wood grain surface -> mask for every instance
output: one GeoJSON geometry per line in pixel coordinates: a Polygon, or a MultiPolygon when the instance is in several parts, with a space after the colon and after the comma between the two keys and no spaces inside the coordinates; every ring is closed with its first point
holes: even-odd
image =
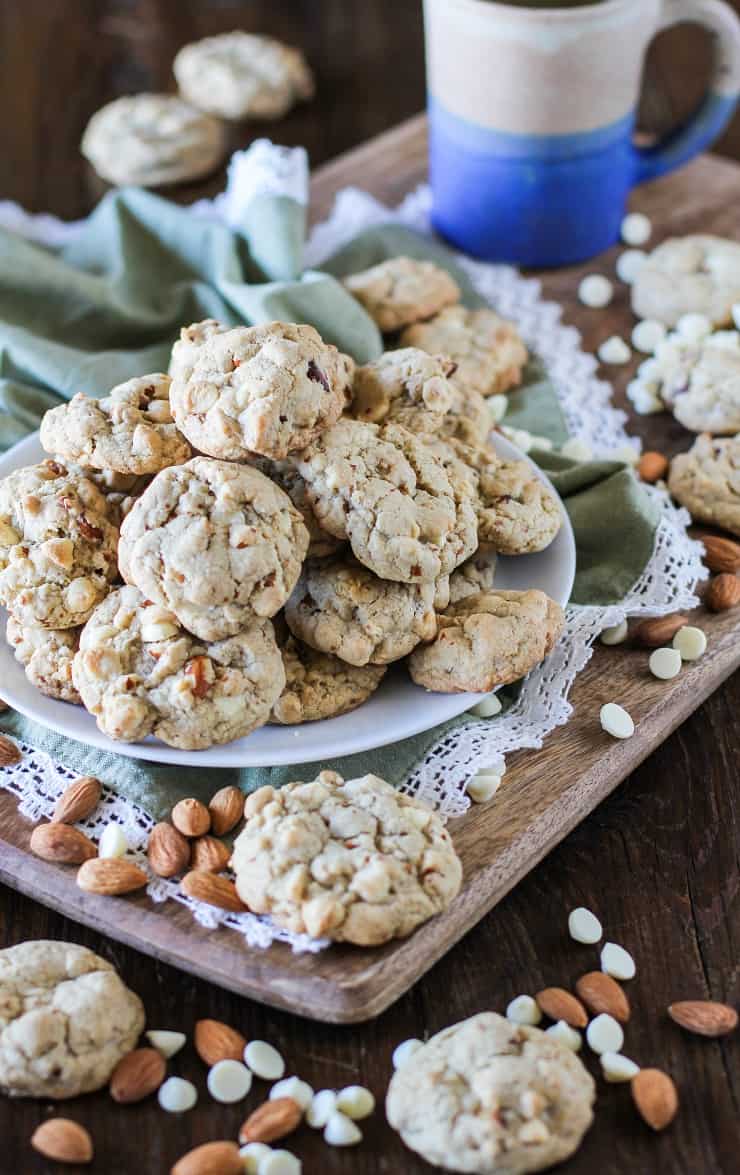
{"type": "MultiPolygon", "coordinates": [[[[317,1024],[243,1000],[89,931],[7,889],[0,900],[0,941],[5,945],[33,936],[83,941],[110,958],[145,999],[150,1026],[191,1028],[197,1018],[213,1015],[281,1045],[290,1068],[319,1086],[362,1080],[381,1097],[388,1079],[392,1047],[406,1035],[425,1035],[483,1008],[501,1008],[515,993],[570,981],[595,962],[593,950],[573,947],[563,930],[568,909],[583,902],[599,911],[609,936],[633,948],[640,970],[629,991],[634,1011],[624,1050],[644,1064],[659,1064],[674,1074],[683,1106],[672,1129],[656,1139],[635,1117],[625,1088],[600,1086],[595,1125],[567,1169],[575,1175],[646,1173],[735,1173],[739,1146],[740,1054],[737,1036],[720,1043],[689,1038],[665,1019],[664,1006],[674,998],[705,995],[737,1003],[740,997],[738,896],[740,824],[736,783],[740,750],[737,717],[740,695],[737,675],[716,692],[428,975],[373,1024],[346,1028],[317,1024]]],[[[335,144],[323,157],[362,138],[365,120],[394,121],[421,105],[418,5],[410,3],[193,4],[92,3],[0,0],[0,77],[6,115],[0,171],[4,194],[67,216],[84,213],[93,197],[80,181],[76,144],[84,120],[100,101],[121,90],[134,67],[139,84],[152,76],[141,60],[162,61],[152,30],[198,21],[202,32],[241,24],[298,37],[305,21],[320,46],[323,84],[311,115],[315,159],[322,142],[335,144]],[[393,87],[376,59],[392,38],[403,69],[393,87]],[[332,32],[349,21],[341,69],[331,72],[332,32]],[[110,28],[118,19],[119,68],[101,67],[110,28]],[[341,97],[348,72],[363,108],[349,111],[341,97]],[[372,54],[366,53],[361,16],[374,33],[372,54]]],[[[163,1115],[152,1102],[121,1109],[103,1092],[61,1108],[93,1129],[98,1157],[94,1171],[164,1173],[184,1149],[213,1137],[233,1137],[242,1109],[217,1106],[205,1093],[203,1068],[189,1047],[170,1068],[194,1079],[202,1092],[199,1107],[181,1120],[163,1115]]],[[[365,1142],[351,1154],[332,1150],[304,1127],[289,1145],[304,1158],[304,1171],[416,1174],[430,1169],[404,1149],[378,1113],[365,1126],[365,1142]]],[[[707,226],[703,205],[708,196],[721,229],[738,236],[736,172],[703,172],[703,163],[677,177],[664,197],[658,184],[637,194],[635,206],[666,203],[681,230],[707,226]]],[[[423,138],[414,127],[412,136],[396,135],[383,149],[380,176],[365,157],[318,179],[317,195],[324,201],[346,174],[391,201],[424,170],[423,138]]],[[[31,1131],[54,1107],[26,1101],[13,1104],[0,1170],[47,1173],[51,1166],[27,1148],[31,1131]]],[[[685,37],[664,66],[672,87],[649,90],[646,108],[668,121],[697,85],[697,44],[685,37]]],[[[586,312],[573,304],[573,272],[547,276],[546,291],[565,300],[567,320],[578,323],[590,347],[629,321],[622,300],[606,313],[586,312]]],[[[576,707],[595,707],[628,677],[631,689],[644,671],[644,655],[619,649],[603,665],[590,693],[576,707]]],[[[650,444],[673,450],[687,445],[688,436],[663,417],[630,421],[650,444]]],[[[547,762],[529,791],[532,804],[550,772],[547,762]]],[[[724,143],[735,154],[739,140],[735,126],[724,143]]],[[[609,258],[589,268],[609,272],[609,258]]],[[[617,382],[621,390],[629,372],[620,369],[617,382]]]]}

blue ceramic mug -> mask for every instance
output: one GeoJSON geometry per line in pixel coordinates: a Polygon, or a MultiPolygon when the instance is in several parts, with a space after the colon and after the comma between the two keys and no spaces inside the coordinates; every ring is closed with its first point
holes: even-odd
{"type": "Polygon", "coordinates": [[[724,0],[587,0],[553,7],[552,1],[424,0],[429,102],[430,166],[434,224],[447,239],[475,256],[533,266],[555,266],[582,261],[615,243],[632,186],[672,170],[708,146],[721,132],[734,111],[740,89],[740,21],[724,0]],[[658,31],[680,22],[696,22],[712,32],[714,61],[710,90],[693,118],[657,145],[645,149],[634,146],[633,130],[646,48],[658,31]]]}

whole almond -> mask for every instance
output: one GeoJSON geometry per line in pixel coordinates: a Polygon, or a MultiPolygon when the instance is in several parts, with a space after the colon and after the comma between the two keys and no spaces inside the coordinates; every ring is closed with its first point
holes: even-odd
{"type": "Polygon", "coordinates": [[[147,844],[147,857],[152,871],[162,877],[169,878],[187,869],[189,865],[191,852],[190,843],[174,826],[167,822],[160,822],[155,825],[150,833],[147,844]]]}
{"type": "Polygon", "coordinates": [[[192,841],[191,864],[191,869],[216,873],[222,872],[227,866],[231,856],[231,852],[227,845],[212,836],[206,835],[192,841]]]}
{"type": "Polygon", "coordinates": [[[125,894],[144,887],[147,883],[147,875],[132,862],[123,858],[95,858],[84,863],[78,871],[76,880],[79,887],[89,893],[112,896],[125,894]]]}
{"type": "Polygon", "coordinates": [[[22,753],[18,747],[11,739],[4,735],[0,734],[0,767],[4,767],[14,765],[21,761],[23,757],[22,753]]]}
{"type": "Polygon", "coordinates": [[[710,583],[703,599],[704,604],[713,612],[722,612],[736,606],[740,601],[740,578],[731,573],[722,573],[715,576],[710,583]]]}
{"type": "Polygon", "coordinates": [[[184,876],[181,883],[181,889],[187,896],[225,910],[233,912],[244,912],[247,908],[239,897],[234,883],[227,879],[211,873],[194,870],[184,876]]]}
{"type": "Polygon", "coordinates": [[[631,1011],[628,998],[621,986],[609,975],[600,971],[592,971],[582,976],[575,985],[577,993],[583,1004],[595,1015],[606,1013],[623,1024],[629,1020],[631,1011]]]}
{"type": "Polygon", "coordinates": [[[229,1141],[214,1141],[196,1147],[180,1158],[171,1169],[170,1175],[242,1175],[244,1169],[237,1145],[229,1141]]]}
{"type": "Polygon", "coordinates": [[[666,456],[657,451],[647,451],[642,454],[636,468],[639,476],[643,481],[653,484],[665,476],[668,470],[669,462],[666,456]]]}
{"type": "Polygon", "coordinates": [[[114,1101],[123,1104],[135,1103],[142,1100],[160,1087],[166,1075],[166,1060],[155,1048],[137,1048],[124,1056],[117,1064],[110,1078],[109,1090],[114,1101]]]}
{"type": "Polygon", "coordinates": [[[244,1122],[239,1131],[239,1139],[242,1144],[253,1142],[269,1143],[285,1136],[297,1128],[303,1116],[302,1107],[291,1097],[282,1097],[266,1101],[252,1112],[244,1122]]]}
{"type": "Polygon", "coordinates": [[[652,1068],[642,1070],[631,1080],[631,1090],[634,1103],[643,1120],[655,1131],[659,1131],[667,1127],[675,1117],[679,1104],[678,1094],[673,1080],[661,1070],[652,1068]]]}
{"type": "Polygon", "coordinates": [[[37,825],[33,830],[30,840],[30,848],[33,854],[49,862],[79,865],[97,856],[97,849],[94,843],[80,831],[68,824],[54,822],[37,825]]]}
{"type": "Polygon", "coordinates": [[[171,814],[171,820],[178,831],[188,838],[197,837],[203,835],[209,831],[211,822],[210,812],[202,802],[194,798],[187,798],[178,802],[173,808],[171,814]]]}
{"type": "Polygon", "coordinates": [[[688,624],[688,618],[680,613],[667,616],[646,619],[636,626],[632,633],[632,637],[635,642],[646,647],[661,647],[670,643],[673,637],[680,629],[688,624]]]}
{"type": "Polygon", "coordinates": [[[93,1157],[93,1143],[89,1133],[81,1124],[66,1118],[51,1118],[38,1126],[31,1138],[31,1145],[38,1152],[47,1158],[57,1162],[71,1164],[83,1164],[91,1162],[93,1157]]]}
{"type": "Polygon", "coordinates": [[[8,705],[4,700],[0,698],[0,713],[4,713],[8,711],[10,707],[8,705]]]}
{"type": "Polygon", "coordinates": [[[55,807],[52,819],[57,822],[72,824],[85,819],[91,814],[99,803],[102,792],[101,782],[93,776],[82,776],[68,786],[59,798],[55,807]]]}
{"type": "Polygon", "coordinates": [[[206,1065],[211,1066],[222,1060],[229,1059],[242,1061],[247,1041],[245,1037],[235,1029],[224,1023],[213,1019],[204,1019],[196,1022],[194,1034],[194,1043],[196,1051],[206,1065]]]}
{"type": "Polygon", "coordinates": [[[240,791],[238,787],[221,787],[211,799],[207,809],[211,814],[211,829],[218,836],[224,836],[238,824],[244,814],[244,792],[240,791]]]}
{"type": "Polygon", "coordinates": [[[701,540],[705,548],[704,562],[711,571],[721,573],[726,572],[730,573],[740,571],[740,544],[731,539],[720,536],[710,535],[702,535],[701,540]]]}
{"type": "Polygon", "coordinates": [[[584,1028],[588,1023],[588,1016],[581,1002],[567,990],[555,986],[541,990],[535,997],[537,1003],[544,1014],[556,1022],[562,1020],[571,1026],[577,1028],[584,1028]]]}
{"type": "Polygon", "coordinates": [[[733,1007],[719,1002],[700,1000],[688,1000],[674,1003],[668,1006],[668,1014],[674,1022],[689,1031],[708,1037],[719,1037],[733,1031],[738,1025],[738,1013],[733,1007]]]}

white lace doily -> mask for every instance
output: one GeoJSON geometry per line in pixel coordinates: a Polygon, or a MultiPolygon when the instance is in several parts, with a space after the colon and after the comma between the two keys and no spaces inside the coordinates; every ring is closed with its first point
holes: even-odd
{"type": "MultiPolygon", "coordinates": [[[[645,487],[661,509],[653,553],[638,582],[618,604],[607,607],[568,606],[564,634],[548,660],[529,675],[512,709],[492,720],[472,720],[442,736],[408,778],[402,789],[429,802],[445,816],[460,816],[470,804],[464,788],[470,777],[484,766],[500,764],[508,751],[541,746],[546,734],[567,722],[572,709],[567,699],[575,677],[590,659],[594,640],[602,630],[629,615],[658,615],[692,608],[698,601],[694,593],[696,582],[707,574],[701,560],[702,547],[687,536],[688,513],[673,506],[666,493],[654,487],[645,487]]],[[[584,441],[596,456],[606,457],[630,446],[639,451],[639,443],[624,432],[626,416],[612,406],[610,386],[596,377],[596,361],[581,350],[578,331],[562,324],[560,307],[541,300],[541,286],[510,267],[485,264],[456,255],[479,293],[499,312],[516,323],[522,335],[542,359],[555,388],[571,435],[584,441]]],[[[429,233],[430,192],[422,185],[393,211],[354,187],[340,192],[330,217],[313,230],[306,247],[306,266],[319,269],[323,260],[366,228],[391,221],[429,233]]],[[[295,951],[316,950],[327,944],[280,930],[268,919],[250,914],[236,915],[220,911],[181,895],[177,882],[152,877],[148,891],[155,902],[170,898],[191,906],[195,918],[205,926],[227,925],[242,935],[249,946],[268,946],[274,940],[289,942],[295,951]]],[[[3,773],[2,784],[20,798],[20,810],[30,818],[48,817],[73,774],[43,754],[26,746],[23,762],[3,773]]],[[[106,788],[100,809],[81,827],[95,839],[109,819],[123,824],[133,853],[146,868],[144,848],[153,820],[140,808],[106,788]]],[[[300,166],[296,157],[263,141],[257,154],[262,189],[292,196],[300,166]]],[[[31,217],[9,203],[0,204],[0,224],[52,245],[80,229],[48,217],[31,217]]],[[[239,153],[230,168],[228,190],[213,202],[199,201],[197,212],[211,216],[225,215],[226,208],[244,207],[245,185],[252,182],[243,161],[247,153],[239,153]]]]}

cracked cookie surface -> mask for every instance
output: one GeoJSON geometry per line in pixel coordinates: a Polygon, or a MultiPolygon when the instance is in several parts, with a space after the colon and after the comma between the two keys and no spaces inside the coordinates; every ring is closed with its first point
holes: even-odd
{"type": "Polygon", "coordinates": [[[479,1175],[522,1175],[559,1163],[575,1152],[593,1119],[595,1083],[578,1056],[538,1028],[513,1024],[496,1013],[484,1012],[440,1031],[418,1049],[393,1073],[386,1100],[386,1117],[408,1147],[436,1167],[479,1175]]]}
{"type": "Polygon", "coordinates": [[[405,348],[384,353],[377,359],[356,369],[353,385],[353,396],[350,412],[354,418],[363,422],[380,424],[391,420],[406,427],[412,432],[437,431],[453,401],[453,392],[446,377],[455,366],[443,356],[432,356],[417,348],[405,348]]]}
{"type": "Polygon", "coordinates": [[[528,356],[527,350],[515,326],[487,308],[472,310],[462,306],[452,306],[442,311],[428,322],[416,324],[405,329],[400,338],[401,346],[418,347],[429,353],[447,355],[456,365],[455,380],[485,396],[501,393],[519,385],[528,356]]]}
{"type": "Polygon", "coordinates": [[[695,521],[713,524],[740,536],[740,432],[734,437],[715,439],[707,434],[699,435],[689,452],[677,455],[671,463],[668,481],[669,491],[676,500],[687,508],[695,521]]]}
{"type": "Polygon", "coordinates": [[[730,324],[733,305],[740,300],[740,243],[709,235],[689,235],[681,238],[669,238],[655,249],[640,268],[632,289],[632,307],[637,317],[655,319],[672,328],[684,314],[697,313],[705,315],[714,326],[730,324]]]}
{"type": "Polygon", "coordinates": [[[286,621],[295,635],[314,648],[335,655],[351,665],[386,664],[406,656],[420,641],[432,639],[436,632],[436,617],[434,609],[435,583],[409,584],[381,580],[368,569],[353,560],[340,558],[313,562],[305,565],[298,583],[285,608],[286,621]]]}
{"type": "Polygon", "coordinates": [[[540,590],[523,591],[488,591],[469,596],[450,606],[438,616],[438,634],[432,642],[416,649],[408,660],[411,677],[418,684],[432,691],[446,693],[469,692],[488,692],[497,687],[520,679],[551,652],[563,628],[564,616],[562,608],[540,590]]]}
{"type": "Polygon", "coordinates": [[[135,584],[146,597],[172,610],[185,627],[203,640],[215,640],[238,633],[255,617],[270,617],[280,609],[295,585],[308,544],[308,534],[300,515],[284,492],[255,468],[199,457],[185,464],[162,471],[138,499],[122,523],[118,563],[125,582],[135,584]]]}
{"type": "Polygon", "coordinates": [[[40,440],[47,452],[60,455],[63,460],[99,470],[132,475],[153,474],[168,466],[182,463],[191,457],[190,445],[174,425],[169,400],[170,376],[160,373],[131,379],[113,388],[106,397],[97,400],[78,392],[69,402],[46,411],[41,423],[40,440]]]}
{"type": "Polygon", "coordinates": [[[291,783],[277,790],[265,786],[246,798],[245,826],[235,842],[232,863],[240,896],[255,913],[269,913],[276,922],[294,932],[370,946],[410,934],[418,925],[447,907],[459,891],[463,871],[450,837],[438,815],[421,802],[403,794],[373,774],[345,781],[334,772],[324,771],[311,783],[291,783]]]}
{"type": "Polygon", "coordinates": [[[22,623],[10,614],[6,629],[6,639],[14,650],[15,658],[24,666],[27,679],[44,695],[79,705],[81,700],[72,679],[72,663],[79,644],[80,628],[50,629],[34,623],[22,623]]]}
{"type": "Polygon", "coordinates": [[[453,485],[440,461],[421,441],[399,425],[376,426],[344,418],[317,439],[315,443],[296,457],[296,466],[306,483],[308,496],[321,526],[339,539],[349,539],[356,558],[382,579],[404,582],[426,582],[452,570],[477,548],[477,528],[472,501],[464,486],[453,485]]]}
{"type": "Polygon", "coordinates": [[[335,656],[320,652],[289,635],[281,647],[286,679],[286,684],[272,711],[270,722],[289,725],[336,717],[355,709],[366,701],[377,689],[386,671],[384,666],[373,665],[353,666],[335,656]]]}
{"type": "Polygon", "coordinates": [[[110,963],[83,947],[63,941],[28,941],[0,951],[0,1090],[11,1097],[70,1098],[105,1086],[118,1061],[135,1047],[146,1020],[140,997],[126,987],[110,963]]]}
{"type": "Polygon", "coordinates": [[[331,345],[325,344],[312,326],[273,322],[257,326],[210,332],[199,345],[194,361],[187,351],[174,359],[176,374],[169,393],[176,424],[196,449],[208,455],[226,460],[248,460],[253,453],[281,460],[290,452],[302,449],[338,419],[348,399],[355,363],[331,345]]]}
{"type": "Polygon", "coordinates": [[[740,431],[740,334],[735,331],[719,331],[696,343],[672,335],[660,345],[653,360],[657,393],[681,424],[691,431],[718,434],[733,434],[740,431]]]}
{"type": "Polygon", "coordinates": [[[59,462],[48,459],[39,464],[14,471],[0,483],[0,601],[24,624],[40,623],[43,627],[64,629],[79,626],[85,622],[95,606],[108,593],[110,582],[116,577],[116,547],[119,530],[109,521],[107,501],[92,482],[59,462]]]}
{"type": "Polygon", "coordinates": [[[266,722],[286,680],[271,622],[257,619],[237,635],[215,642],[201,642],[181,627],[173,613],[145,599],[136,588],[127,586],[111,593],[92,616],[83,630],[73,666],[74,682],[88,711],[94,715],[102,732],[114,739],[133,743],[152,734],[169,745],[183,749],[202,749],[241,738],[266,722]]]}
{"type": "Polygon", "coordinates": [[[447,306],[457,303],[461,297],[458,285],[446,270],[432,262],[416,260],[405,255],[389,259],[361,272],[343,278],[343,285],[361,304],[382,332],[390,332],[431,317],[447,306]]]}
{"type": "Polygon", "coordinates": [[[281,118],[296,102],[309,99],[314,93],[313,75],[302,52],[298,49],[266,36],[236,30],[208,37],[180,48],[174,60],[173,70],[182,95],[197,108],[230,120],[249,118],[281,118]]]}

